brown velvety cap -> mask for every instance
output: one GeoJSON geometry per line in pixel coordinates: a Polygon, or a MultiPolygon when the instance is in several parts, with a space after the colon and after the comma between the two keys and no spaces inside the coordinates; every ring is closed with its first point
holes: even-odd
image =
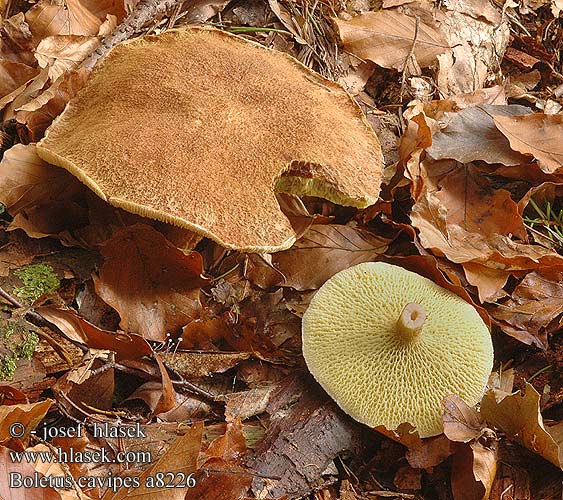
{"type": "Polygon", "coordinates": [[[133,40],[115,47],[95,69],[87,85],[54,122],[38,146],[38,153],[43,159],[68,170],[110,204],[138,214],[191,229],[229,248],[258,252],[276,251],[288,248],[295,241],[295,233],[276,201],[275,191],[324,197],[336,203],[363,208],[377,201],[382,173],[382,156],[378,140],[355,102],[339,85],[311,71],[289,56],[215,29],[189,28],[133,40]]]}

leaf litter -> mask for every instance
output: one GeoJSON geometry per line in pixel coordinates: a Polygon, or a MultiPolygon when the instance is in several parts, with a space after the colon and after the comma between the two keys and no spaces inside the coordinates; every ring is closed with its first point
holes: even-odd
{"type": "MultiPolygon", "coordinates": [[[[29,498],[203,498],[207,499],[294,498],[353,500],[369,498],[560,498],[563,383],[557,368],[561,367],[563,210],[559,46],[539,31],[539,18],[548,23],[559,13],[557,2],[538,2],[500,8],[478,0],[439,4],[390,1],[377,10],[366,1],[345,7],[322,2],[229,2],[123,1],[41,0],[26,10],[16,1],[3,6],[0,53],[0,104],[4,111],[0,137],[4,155],[0,167],[0,300],[2,317],[37,332],[40,340],[31,360],[16,360],[13,376],[0,385],[0,473],[72,478],[70,490],[53,487],[27,490],[29,498]],[[393,165],[387,165],[381,202],[365,210],[343,208],[317,198],[278,195],[279,204],[299,239],[289,250],[270,254],[246,254],[227,250],[196,235],[107,206],[67,173],[38,159],[34,144],[84,85],[96,60],[119,41],[146,33],[158,33],[193,21],[212,24],[294,56],[318,72],[347,85],[381,136],[398,137],[393,165]],[[453,394],[444,400],[444,435],[421,440],[409,425],[383,434],[355,423],[334,405],[307,374],[301,355],[300,318],[316,290],[332,275],[355,264],[382,259],[422,274],[472,303],[492,330],[496,353],[495,373],[478,409],[469,407],[453,394]],[[128,465],[112,463],[13,464],[9,451],[35,450],[151,451],[153,460],[128,465]],[[82,476],[145,479],[173,470],[193,475],[193,487],[168,490],[111,487],[102,481],[81,489],[77,482],[82,476]],[[18,294],[20,270],[43,263],[54,264],[60,284],[24,301],[18,294]],[[95,423],[129,426],[141,423],[149,439],[94,437],[95,423]],[[75,427],[80,421],[86,429],[81,437],[40,440],[29,431],[75,427]],[[26,435],[10,436],[9,425],[24,422],[26,435]],[[425,91],[409,104],[407,94],[424,83],[425,91]],[[513,367],[515,390],[505,382],[509,365],[513,367]]],[[[0,497],[15,498],[14,493],[0,480],[0,497]]],[[[10,356],[0,341],[0,363],[10,356]]]]}

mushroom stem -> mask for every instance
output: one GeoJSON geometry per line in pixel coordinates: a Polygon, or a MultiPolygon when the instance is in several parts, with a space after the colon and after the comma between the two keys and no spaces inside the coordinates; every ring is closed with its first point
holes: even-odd
{"type": "Polygon", "coordinates": [[[422,306],[416,303],[408,303],[403,309],[396,325],[396,333],[400,340],[405,344],[411,344],[415,342],[421,331],[427,316],[425,311],[422,306]]]}

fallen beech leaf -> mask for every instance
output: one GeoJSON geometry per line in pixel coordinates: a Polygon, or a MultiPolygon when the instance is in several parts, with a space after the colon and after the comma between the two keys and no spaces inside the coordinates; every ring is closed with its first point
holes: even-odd
{"type": "Polygon", "coordinates": [[[10,405],[23,404],[28,403],[28,399],[25,393],[19,390],[8,385],[0,385],[0,405],[10,405]]]}
{"type": "Polygon", "coordinates": [[[154,356],[161,374],[161,394],[156,406],[151,415],[151,418],[161,413],[167,412],[176,407],[176,393],[169,375],[159,353],[155,353],[154,356]]]}
{"type": "Polygon", "coordinates": [[[57,116],[61,113],[68,102],[84,85],[88,77],[89,73],[83,68],[66,72],[62,77],[58,79],[45,90],[18,108],[16,112],[16,118],[19,123],[23,124],[27,127],[29,135],[31,141],[38,141],[44,134],[48,127],[57,116]]]}
{"type": "Polygon", "coordinates": [[[35,56],[41,68],[48,68],[48,72],[50,79],[54,82],[67,71],[76,67],[92,52],[97,48],[100,42],[97,37],[93,36],[67,35],[57,35],[43,38],[35,50],[35,56]]]}
{"type": "Polygon", "coordinates": [[[253,388],[247,391],[237,392],[226,395],[225,416],[225,420],[228,422],[238,418],[243,420],[262,413],[266,410],[271,395],[278,387],[275,385],[269,385],[269,386],[253,388]]]}
{"type": "Polygon", "coordinates": [[[86,358],[82,364],[67,372],[57,380],[52,389],[59,406],[65,409],[66,413],[80,419],[92,412],[91,407],[102,411],[111,410],[113,397],[115,391],[114,370],[111,368],[97,372],[93,370],[101,367],[103,363],[107,361],[107,352],[99,351],[94,351],[94,355],[86,358]]]}
{"type": "Polygon", "coordinates": [[[187,478],[196,471],[198,455],[200,451],[203,431],[203,426],[201,422],[193,425],[188,432],[176,440],[159,460],[144,472],[139,478],[141,487],[137,488],[121,488],[118,492],[106,491],[103,500],[141,499],[146,500],[184,500],[186,493],[186,488],[168,488],[164,489],[154,484],[151,488],[148,482],[152,476],[154,482],[155,476],[160,473],[165,475],[169,473],[182,474],[187,478]]]}
{"type": "Polygon", "coordinates": [[[443,418],[444,424],[444,433],[449,440],[457,442],[467,443],[479,437],[485,426],[480,414],[473,408],[469,407],[460,397],[455,395],[445,397],[443,402],[444,414],[443,418]]]}
{"type": "Polygon", "coordinates": [[[436,466],[445,460],[454,453],[454,444],[443,434],[429,438],[421,439],[418,433],[412,425],[406,423],[401,425],[395,430],[389,430],[382,426],[376,428],[376,430],[391,439],[403,445],[408,449],[406,457],[411,467],[415,468],[424,469],[436,466]]]}
{"type": "Polygon", "coordinates": [[[287,279],[281,284],[299,290],[315,289],[320,287],[325,281],[338,272],[359,263],[375,260],[378,256],[386,251],[391,240],[378,236],[371,232],[350,226],[329,224],[331,225],[313,225],[289,250],[277,253],[272,256],[273,264],[287,279]]]}
{"type": "Polygon", "coordinates": [[[239,465],[247,450],[242,425],[239,419],[228,423],[224,435],[214,440],[198,461],[199,467],[194,488],[189,489],[186,493],[185,500],[238,500],[246,494],[252,481],[252,473],[239,465]]]}
{"type": "Polygon", "coordinates": [[[449,50],[450,48],[443,34],[421,21],[419,23],[418,33],[414,44],[416,24],[415,18],[406,15],[394,10],[379,10],[358,15],[349,21],[335,19],[343,44],[347,50],[361,59],[366,59],[386,68],[393,68],[402,71],[410,53],[414,46],[414,57],[420,67],[426,67],[435,62],[436,56],[449,50]]]}
{"type": "Polygon", "coordinates": [[[484,500],[488,499],[495,478],[497,466],[497,447],[495,441],[478,440],[467,444],[458,444],[456,452],[453,457],[452,462],[451,484],[454,500],[484,500]]]}
{"type": "Polygon", "coordinates": [[[53,3],[49,0],[42,0],[26,12],[25,17],[34,39],[37,43],[49,36],[56,35],[96,35],[102,22],[85,7],[80,0],[66,0],[58,4],[53,3]]]}
{"type": "Polygon", "coordinates": [[[432,145],[426,150],[435,160],[446,159],[454,159],[462,163],[469,163],[476,160],[483,160],[490,164],[499,163],[506,165],[515,165],[528,163],[528,158],[510,148],[509,143],[495,125],[496,115],[524,115],[530,113],[529,108],[519,105],[499,106],[483,104],[469,107],[457,112],[446,112],[440,120],[441,127],[439,131],[433,134],[432,145]]]}
{"type": "Polygon", "coordinates": [[[3,98],[20,87],[28,82],[33,78],[39,74],[39,69],[31,67],[26,64],[19,62],[7,60],[2,60],[0,63],[0,98],[3,98]]]}
{"type": "Polygon", "coordinates": [[[90,323],[79,316],[74,311],[61,309],[51,306],[42,306],[37,308],[37,312],[44,318],[57,326],[71,339],[84,344],[91,348],[97,349],[110,350],[116,352],[116,360],[131,359],[137,359],[146,355],[152,355],[153,351],[151,347],[145,339],[139,335],[122,332],[112,332],[101,329],[90,323]]]}
{"type": "Polygon", "coordinates": [[[147,339],[163,342],[167,332],[175,332],[198,317],[201,306],[199,299],[199,287],[207,282],[202,276],[203,264],[201,256],[196,251],[186,255],[167,241],[163,235],[148,225],[136,224],[120,231],[104,244],[101,251],[105,261],[94,281],[96,291],[104,301],[116,309],[121,317],[120,327],[125,331],[138,333],[147,339]]]}
{"type": "MultiPolygon", "coordinates": [[[[34,488],[24,487],[10,487],[10,483],[7,479],[12,474],[17,477],[33,477],[36,470],[34,464],[23,460],[20,462],[12,462],[10,455],[10,449],[0,445],[0,475],[3,479],[0,483],[0,498],[3,500],[20,500],[23,498],[26,500],[87,500],[85,496],[78,497],[75,490],[73,495],[67,491],[64,497],[53,488],[47,487],[40,487],[34,488]]],[[[48,449],[45,445],[41,444],[29,449],[31,451],[43,451],[48,449]]],[[[58,464],[58,476],[64,476],[62,465],[58,464]]]]}
{"type": "Polygon", "coordinates": [[[15,443],[20,443],[27,444],[29,440],[31,431],[33,431],[44,417],[54,401],[48,399],[40,402],[29,404],[28,403],[12,405],[4,405],[0,406],[0,444],[4,446],[8,446],[12,447],[15,443]],[[14,423],[21,423],[23,428],[24,434],[19,438],[13,438],[10,432],[10,426],[14,423]]]}
{"type": "Polygon", "coordinates": [[[544,423],[540,411],[540,396],[533,386],[527,383],[524,390],[509,394],[496,390],[489,390],[485,395],[481,403],[481,413],[486,422],[502,430],[509,438],[513,439],[560,468],[563,468],[563,422],[547,428],[544,423]]]}
{"type": "Polygon", "coordinates": [[[477,288],[480,302],[482,303],[489,302],[494,302],[507,295],[503,288],[506,284],[511,274],[510,272],[502,269],[497,269],[493,267],[489,267],[484,264],[471,262],[462,263],[464,272],[468,282],[477,288]]]}
{"type": "Polygon", "coordinates": [[[563,133],[563,116],[559,114],[547,115],[541,112],[529,115],[523,116],[499,116],[495,114],[494,121],[497,127],[508,139],[512,148],[521,153],[534,156],[538,161],[543,172],[550,174],[555,173],[563,167],[563,145],[560,138],[563,133]]]}
{"type": "Polygon", "coordinates": [[[491,315],[506,333],[518,339],[523,339],[532,336],[536,345],[543,348],[547,348],[548,334],[552,333],[561,328],[563,311],[563,268],[559,267],[544,267],[528,273],[516,287],[508,299],[489,311],[491,315]]]}
{"type": "Polygon", "coordinates": [[[12,216],[16,215],[22,211],[41,205],[71,200],[82,192],[83,186],[73,178],[71,174],[60,168],[52,166],[40,159],[35,150],[35,144],[24,145],[17,144],[4,153],[3,159],[0,163],[0,202],[4,204],[12,216]]]}

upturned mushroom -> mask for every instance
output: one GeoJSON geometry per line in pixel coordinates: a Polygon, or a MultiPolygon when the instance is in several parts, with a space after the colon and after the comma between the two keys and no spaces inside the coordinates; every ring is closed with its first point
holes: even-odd
{"type": "Polygon", "coordinates": [[[68,170],[110,204],[141,215],[187,228],[230,248],[253,252],[279,251],[288,248],[295,241],[296,233],[277,203],[276,192],[323,197],[338,204],[363,208],[377,201],[382,174],[382,155],[378,140],[358,106],[341,86],[313,72],[288,55],[218,30],[192,27],[143,37],[123,43],[111,50],[95,68],[87,84],[53,123],[37,146],[38,154],[45,160],[68,170]]]}
{"type": "Polygon", "coordinates": [[[318,382],[343,410],[355,419],[372,427],[383,426],[392,431],[404,423],[411,423],[423,438],[442,433],[442,401],[445,396],[457,394],[469,405],[475,405],[482,396],[493,362],[493,350],[490,332],[474,307],[456,295],[428,279],[397,266],[384,263],[363,263],[340,272],[327,281],[316,293],[303,317],[303,354],[309,369],[318,382]]]}

